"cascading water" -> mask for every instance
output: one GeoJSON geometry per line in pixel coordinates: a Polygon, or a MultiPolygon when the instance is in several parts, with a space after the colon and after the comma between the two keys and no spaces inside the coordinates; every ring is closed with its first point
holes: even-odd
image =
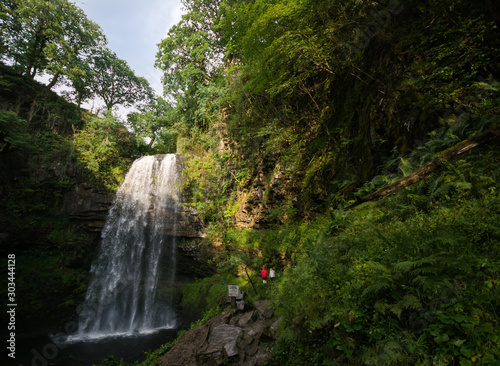
{"type": "Polygon", "coordinates": [[[91,271],[92,276],[84,303],[79,312],[79,338],[90,338],[146,332],[158,328],[175,327],[175,316],[167,297],[158,296],[158,286],[167,288],[173,285],[175,270],[175,247],[176,214],[179,205],[178,170],[178,162],[175,154],[142,157],[135,161],[117,193],[115,202],[109,213],[102,235],[102,244],[97,260],[92,264],[91,271]]]}

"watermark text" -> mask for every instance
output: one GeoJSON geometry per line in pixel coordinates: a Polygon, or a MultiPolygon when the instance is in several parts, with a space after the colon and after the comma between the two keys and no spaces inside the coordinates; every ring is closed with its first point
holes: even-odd
{"type": "Polygon", "coordinates": [[[17,307],[16,298],[16,292],[15,275],[16,271],[15,254],[8,254],[7,273],[7,304],[8,322],[7,327],[8,333],[7,345],[8,357],[12,358],[16,358],[16,311],[17,307]]]}

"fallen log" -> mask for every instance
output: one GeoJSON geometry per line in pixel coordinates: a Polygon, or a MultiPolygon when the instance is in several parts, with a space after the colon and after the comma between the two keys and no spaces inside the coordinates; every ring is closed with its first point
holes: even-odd
{"type": "Polygon", "coordinates": [[[465,140],[444,151],[440,155],[411,174],[400,179],[368,195],[361,198],[356,202],[347,208],[352,208],[366,202],[375,201],[383,197],[393,194],[410,185],[415,183],[420,180],[425,178],[441,167],[449,163],[466,152],[479,145],[484,144],[500,137],[500,129],[493,129],[465,140]]]}

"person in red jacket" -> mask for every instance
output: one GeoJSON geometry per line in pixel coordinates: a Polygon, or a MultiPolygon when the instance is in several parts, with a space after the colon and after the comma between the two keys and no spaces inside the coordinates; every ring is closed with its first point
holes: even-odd
{"type": "Polygon", "coordinates": [[[263,283],[266,284],[267,282],[268,271],[263,267],[261,272],[262,280],[263,278],[263,283]]]}

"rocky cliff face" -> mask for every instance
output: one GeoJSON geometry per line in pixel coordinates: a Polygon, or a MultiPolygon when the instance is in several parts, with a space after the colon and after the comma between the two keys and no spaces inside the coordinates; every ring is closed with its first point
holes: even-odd
{"type": "MultiPolygon", "coordinates": [[[[71,178],[76,179],[76,183],[68,189],[64,196],[64,201],[62,213],[78,226],[92,232],[99,232],[103,229],[108,212],[114,201],[114,194],[111,193],[104,187],[93,184],[79,174],[78,176],[73,175],[71,178]]],[[[197,238],[204,237],[203,228],[195,209],[182,205],[178,211],[169,213],[164,219],[167,223],[172,223],[172,225],[166,225],[165,231],[165,235],[189,238],[197,238]]]]}
{"type": "MultiPolygon", "coordinates": [[[[234,214],[236,226],[244,228],[261,228],[265,226],[272,217],[271,211],[276,204],[284,205],[284,201],[296,206],[299,195],[300,188],[297,176],[293,177],[282,172],[278,165],[275,170],[266,174],[261,170],[250,178],[244,185],[242,189],[238,194],[238,201],[241,202],[236,213],[234,214]]],[[[286,217],[278,217],[277,220],[281,220],[286,219],[286,217]]]]}
{"type": "Polygon", "coordinates": [[[66,194],[62,211],[64,215],[77,225],[90,231],[100,232],[103,228],[106,217],[113,201],[113,195],[108,192],[104,187],[93,185],[87,182],[80,182],[71,187],[66,194]]]}
{"type": "Polygon", "coordinates": [[[205,237],[204,229],[195,209],[187,206],[182,206],[181,210],[178,213],[176,235],[180,237],[197,238],[205,237]]]}
{"type": "MultiPolygon", "coordinates": [[[[91,184],[87,182],[81,182],[71,187],[65,195],[64,204],[62,210],[63,214],[69,218],[74,223],[80,227],[93,232],[99,232],[103,229],[107,214],[113,203],[114,197],[103,187],[91,184]]],[[[177,226],[175,229],[171,226],[167,226],[165,234],[180,237],[195,238],[205,237],[201,223],[195,210],[187,206],[182,206],[180,210],[165,218],[168,222],[176,222],[177,226]]]]}

